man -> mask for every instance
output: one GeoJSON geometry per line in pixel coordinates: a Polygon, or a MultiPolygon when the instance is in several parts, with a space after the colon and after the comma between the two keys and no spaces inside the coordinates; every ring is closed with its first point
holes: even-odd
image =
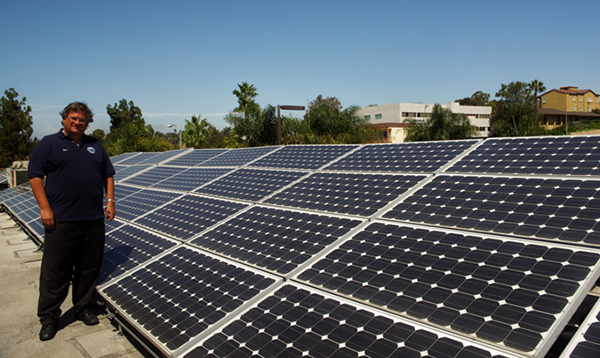
{"type": "Polygon", "coordinates": [[[109,221],[115,217],[114,182],[115,171],[103,145],[96,138],[83,134],[93,120],[93,113],[85,103],[75,102],[65,107],[61,113],[63,128],[57,133],[44,137],[31,152],[28,170],[28,175],[34,195],[39,205],[41,219],[45,232],[40,280],[40,295],[38,305],[38,316],[42,325],[39,337],[42,341],[53,339],[58,329],[58,323],[61,313],[60,306],[67,297],[70,281],[73,281],[72,300],[76,317],[88,325],[93,325],[99,322],[93,310],[96,284],[103,258],[105,236],[104,215],[109,221]],[[105,192],[107,200],[106,209],[103,209],[103,198],[105,192]],[[43,180],[46,176],[45,186],[43,180]]]}

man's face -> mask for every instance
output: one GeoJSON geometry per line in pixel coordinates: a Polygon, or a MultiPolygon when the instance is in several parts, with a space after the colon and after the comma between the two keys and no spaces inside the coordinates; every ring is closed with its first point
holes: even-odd
{"type": "Polygon", "coordinates": [[[82,137],[84,133],[88,126],[87,120],[84,112],[80,111],[77,112],[73,111],[68,114],[68,115],[63,121],[64,132],[72,139],[78,139],[82,137]]]}

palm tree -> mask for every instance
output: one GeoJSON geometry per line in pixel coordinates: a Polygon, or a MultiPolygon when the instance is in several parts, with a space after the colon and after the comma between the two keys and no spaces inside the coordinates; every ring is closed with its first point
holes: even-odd
{"type": "Polygon", "coordinates": [[[252,99],[258,95],[255,86],[247,83],[248,82],[242,82],[242,85],[238,84],[238,89],[233,90],[233,94],[238,98],[238,107],[234,108],[234,112],[244,113],[244,116],[247,120],[249,117],[251,112],[258,109],[258,104],[252,99]]]}
{"type": "Polygon", "coordinates": [[[534,98],[535,108],[539,108],[538,93],[545,92],[546,88],[543,83],[543,82],[536,79],[535,79],[530,83],[530,87],[533,89],[534,93],[534,98]]]}
{"type": "Polygon", "coordinates": [[[213,126],[205,119],[201,119],[201,115],[195,116],[194,114],[191,118],[191,121],[186,119],[185,121],[186,123],[182,135],[186,147],[202,148],[207,141],[208,138],[213,126]]]}
{"type": "Polygon", "coordinates": [[[432,111],[430,118],[422,122],[418,123],[414,120],[408,121],[413,125],[408,128],[405,141],[452,140],[455,139],[463,139],[475,137],[478,132],[477,128],[471,124],[467,116],[460,114],[453,113],[450,109],[444,109],[440,104],[435,104],[432,111]]]}

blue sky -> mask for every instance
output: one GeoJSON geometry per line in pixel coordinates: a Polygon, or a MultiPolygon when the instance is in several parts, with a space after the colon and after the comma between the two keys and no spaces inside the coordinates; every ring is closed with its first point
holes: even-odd
{"type": "MultiPolygon", "coordinates": [[[[171,131],[166,127],[170,122],[181,128],[191,116],[200,114],[221,130],[226,124],[222,118],[236,107],[236,99],[232,92],[242,80],[254,84],[259,94],[257,100],[262,106],[282,104],[306,105],[320,94],[337,97],[344,106],[405,102],[446,103],[481,90],[494,96],[502,84],[517,81],[542,80],[548,89],[569,85],[600,91],[599,1],[395,1],[372,0],[366,1],[288,0],[266,1],[142,1],[138,0],[100,1],[23,1],[0,1],[0,33],[2,40],[0,55],[0,91],[13,87],[33,109],[34,135],[39,138],[60,129],[59,111],[68,103],[77,100],[86,101],[97,115],[88,132],[98,128],[108,131],[110,121],[105,108],[124,98],[141,108],[147,123],[162,132],[171,131]]],[[[302,116],[297,111],[289,115],[302,116]]]]}

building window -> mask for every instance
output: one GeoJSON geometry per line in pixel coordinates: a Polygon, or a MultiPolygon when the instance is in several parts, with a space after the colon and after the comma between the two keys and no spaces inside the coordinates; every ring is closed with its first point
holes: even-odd
{"type": "Polygon", "coordinates": [[[375,119],[382,119],[382,114],[375,114],[375,119]]]}
{"type": "Polygon", "coordinates": [[[572,98],[573,102],[576,102],[576,98],[574,95],[572,98]]]}
{"type": "Polygon", "coordinates": [[[583,102],[583,98],[581,95],[579,98],[579,102],[583,102]]]}
{"type": "Polygon", "coordinates": [[[546,97],[542,98],[542,103],[546,104],[544,103],[546,103],[546,98],[544,98],[546,97]]]}
{"type": "Polygon", "coordinates": [[[575,112],[577,108],[577,107],[575,104],[573,107],[573,111],[575,112]]]}
{"type": "Polygon", "coordinates": [[[364,119],[370,121],[371,120],[371,116],[370,115],[366,115],[365,114],[364,119]]]}

